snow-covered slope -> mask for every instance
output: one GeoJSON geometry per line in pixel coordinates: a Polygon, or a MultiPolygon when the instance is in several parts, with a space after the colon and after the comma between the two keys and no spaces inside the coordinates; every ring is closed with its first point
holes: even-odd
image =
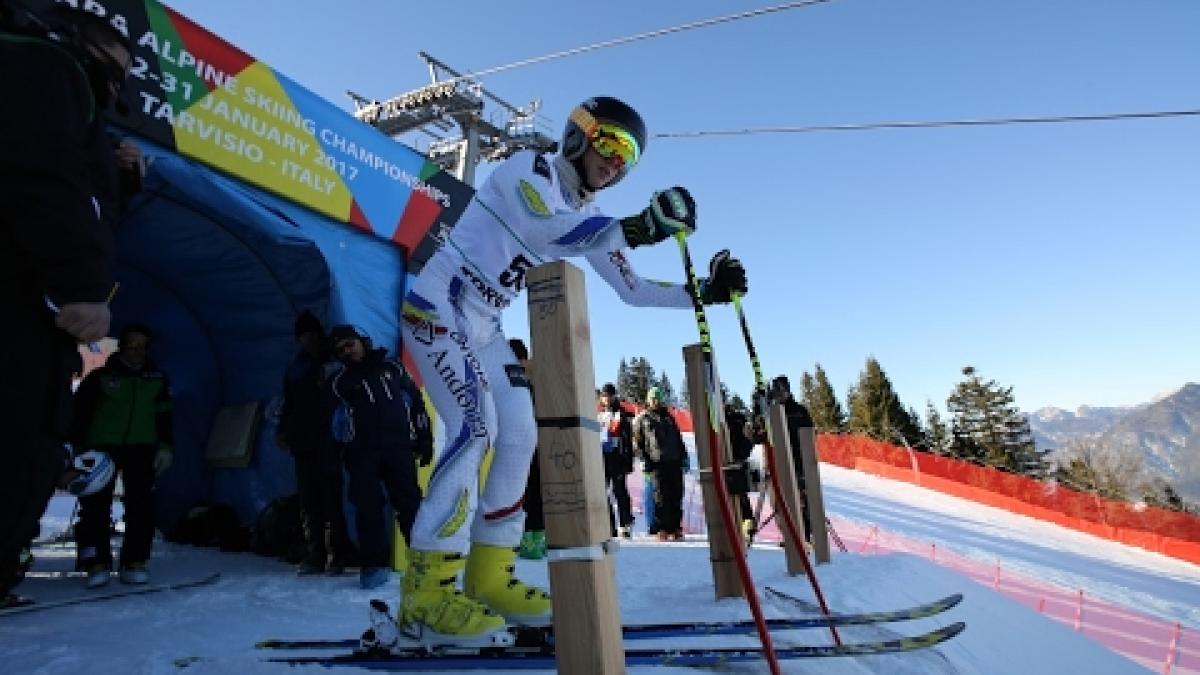
{"type": "MultiPolygon", "coordinates": [[[[247,554],[226,554],[159,543],[153,569],[157,581],[169,581],[221,570],[222,581],[203,589],[158,594],[0,618],[0,663],[13,673],[175,673],[179,658],[196,657],[185,673],[277,673],[305,671],[260,662],[253,643],[265,637],[341,637],[357,635],[364,628],[366,600],[395,594],[360,591],[354,577],[296,578],[287,564],[247,554]]],[[[785,673],[1144,673],[1139,666],[1020,604],[916,556],[902,554],[875,556],[840,554],[818,573],[831,607],[843,611],[902,607],[960,590],[967,596],[960,606],[937,618],[884,627],[844,628],[844,638],[867,638],[926,629],[951,621],[967,621],[968,631],[941,647],[923,653],[787,663],[785,673]]],[[[1192,622],[1200,602],[1200,573],[1182,563],[1032,521],[909,486],[823,466],[831,512],[943,539],[988,555],[1021,561],[1031,573],[1065,575],[1071,582],[1158,606],[1159,610],[1192,622]]],[[[616,559],[622,615],[624,622],[746,618],[750,613],[742,600],[713,600],[706,543],[696,540],[676,545],[637,540],[623,547],[616,559]]],[[[812,599],[806,579],[787,577],[781,552],[767,545],[753,550],[750,558],[758,582],[812,599]]],[[[81,580],[74,577],[43,577],[30,581],[23,591],[48,596],[74,592],[81,580]]],[[[36,570],[69,569],[69,551],[44,550],[36,570]]],[[[779,643],[828,641],[826,630],[805,630],[780,635],[779,643]]],[[[546,564],[521,561],[520,575],[545,582],[546,564]]],[[[72,503],[61,499],[54,506],[58,524],[72,503]]],[[[796,609],[766,604],[774,615],[796,614],[796,609]]],[[[765,672],[762,664],[727,669],[733,672],[765,672]]],[[[658,668],[633,672],[697,672],[683,669],[658,668]]],[[[753,638],[729,638],[730,644],[752,645],[753,638]]]]}

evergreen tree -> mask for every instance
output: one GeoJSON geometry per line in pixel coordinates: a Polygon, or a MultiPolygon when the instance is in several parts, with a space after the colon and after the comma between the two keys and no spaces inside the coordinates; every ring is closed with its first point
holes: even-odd
{"type": "Polygon", "coordinates": [[[749,406],[743,398],[737,393],[734,393],[725,401],[736,410],[750,418],[752,414],[749,406]]]}
{"type": "Polygon", "coordinates": [[[946,455],[951,453],[951,439],[949,431],[932,401],[927,401],[926,416],[926,447],[931,451],[940,455],[946,455]]]}
{"type": "Polygon", "coordinates": [[[1046,468],[1045,453],[1038,450],[1033,441],[1028,421],[1016,407],[1011,387],[1002,387],[993,380],[984,381],[972,366],[965,366],[962,372],[966,379],[957,385],[947,401],[947,407],[953,417],[951,425],[951,448],[954,456],[1010,471],[1036,476],[1044,475],[1046,468]]]}
{"type": "Polygon", "coordinates": [[[894,444],[899,441],[898,435],[914,447],[924,443],[919,427],[899,400],[890,381],[875,358],[869,357],[857,384],[852,390],[848,398],[849,413],[846,424],[848,431],[868,436],[894,444]]]}
{"type": "Polygon", "coordinates": [[[1068,442],[1059,462],[1050,473],[1058,482],[1078,491],[1093,493],[1105,498],[1122,501],[1143,496],[1141,492],[1146,473],[1143,456],[1135,449],[1128,447],[1103,446],[1095,438],[1080,438],[1068,442]]]}
{"type": "Polygon", "coordinates": [[[623,356],[618,367],[617,378],[615,384],[619,397],[628,400],[637,400],[632,398],[633,389],[630,368],[627,360],[623,356]]]}
{"type": "Polygon", "coordinates": [[[661,393],[663,402],[670,406],[675,407],[679,405],[678,397],[670,380],[666,372],[662,372],[657,383],[661,393]]]}
{"type": "Polygon", "coordinates": [[[658,384],[654,369],[645,357],[632,357],[628,362],[628,380],[626,389],[617,389],[623,399],[643,404],[646,399],[646,394],[649,388],[658,384]]]}
{"type": "Polygon", "coordinates": [[[820,432],[837,433],[844,430],[846,417],[844,412],[822,366],[818,362],[815,367],[815,376],[810,376],[807,370],[802,376],[799,400],[806,406],[813,420],[815,429],[820,432]]]}
{"type": "Polygon", "coordinates": [[[912,422],[917,439],[916,442],[910,441],[910,445],[915,449],[928,450],[929,448],[927,430],[922,426],[921,417],[914,407],[910,406],[907,409],[908,419],[912,422]]]}

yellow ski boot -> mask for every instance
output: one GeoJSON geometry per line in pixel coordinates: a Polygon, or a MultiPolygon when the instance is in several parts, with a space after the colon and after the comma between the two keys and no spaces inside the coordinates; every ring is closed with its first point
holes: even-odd
{"type": "Polygon", "coordinates": [[[483,604],[466,596],[457,586],[457,579],[466,562],[460,553],[409,550],[408,568],[402,580],[402,596],[397,619],[403,633],[425,644],[510,644],[512,640],[503,617],[495,613],[483,604]]]}
{"type": "Polygon", "coordinates": [[[551,597],[546,591],[522,582],[514,577],[516,551],[511,548],[473,543],[467,561],[463,587],[469,597],[486,605],[513,623],[535,625],[548,623],[552,612],[551,597]]]}

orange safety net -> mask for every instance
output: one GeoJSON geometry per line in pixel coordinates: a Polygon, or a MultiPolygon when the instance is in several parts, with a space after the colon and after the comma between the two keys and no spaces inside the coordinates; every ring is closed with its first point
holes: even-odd
{"type": "Polygon", "coordinates": [[[1200,517],[1137,503],[1116,501],[1066,488],[1053,481],[1044,481],[921,451],[913,451],[864,437],[818,433],[817,449],[820,460],[848,468],[862,470],[1036,518],[1194,563],[1200,564],[1200,517]]]}

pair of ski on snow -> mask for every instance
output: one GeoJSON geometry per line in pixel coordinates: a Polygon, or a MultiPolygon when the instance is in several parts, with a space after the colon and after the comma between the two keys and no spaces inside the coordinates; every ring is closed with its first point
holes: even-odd
{"type": "MultiPolygon", "coordinates": [[[[270,639],[257,644],[260,649],[287,650],[354,650],[349,653],[290,655],[267,659],[273,662],[335,666],[341,665],[372,669],[400,671],[487,668],[522,669],[551,669],[555,667],[553,630],[547,626],[516,626],[509,629],[513,644],[506,646],[414,645],[361,651],[358,639],[310,640],[270,639]]],[[[927,648],[953,638],[966,627],[960,621],[923,634],[875,641],[781,647],[775,648],[776,658],[783,659],[868,655],[912,651],[927,648]]],[[[956,606],[962,599],[962,594],[954,594],[930,603],[893,611],[768,619],[768,626],[772,632],[802,629],[879,624],[931,617],[956,606]]],[[[627,665],[668,665],[709,667],[729,663],[762,660],[762,649],[754,647],[630,648],[625,653],[627,665]]],[[[734,621],[637,624],[623,627],[624,640],[704,637],[720,635],[752,635],[758,630],[754,621],[734,621]]],[[[801,601],[780,591],[768,588],[768,594],[798,605],[801,601]]]]}

